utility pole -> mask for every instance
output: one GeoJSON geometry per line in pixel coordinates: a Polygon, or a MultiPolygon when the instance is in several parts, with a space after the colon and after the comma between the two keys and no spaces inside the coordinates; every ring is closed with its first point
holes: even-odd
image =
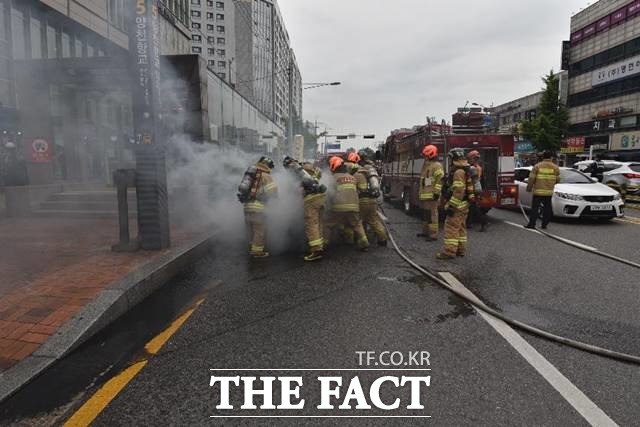
{"type": "Polygon", "coordinates": [[[288,138],[286,150],[287,150],[287,154],[291,153],[293,145],[293,63],[291,55],[289,56],[288,77],[289,94],[288,115],[288,133],[287,138],[288,138]]]}
{"type": "Polygon", "coordinates": [[[235,58],[230,58],[229,63],[228,61],[229,67],[229,73],[228,80],[229,84],[233,87],[235,87],[232,81],[232,63],[233,63],[235,58]]]}

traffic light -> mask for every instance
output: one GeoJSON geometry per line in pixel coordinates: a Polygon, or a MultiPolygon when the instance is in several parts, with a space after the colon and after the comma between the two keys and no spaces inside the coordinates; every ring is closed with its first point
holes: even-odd
{"type": "Polygon", "coordinates": [[[344,140],[348,139],[348,135],[339,135],[335,137],[337,138],[335,139],[340,140],[344,140]]]}
{"type": "Polygon", "coordinates": [[[364,135],[363,138],[366,139],[375,139],[375,135],[373,134],[369,134],[371,135],[364,135]]]}

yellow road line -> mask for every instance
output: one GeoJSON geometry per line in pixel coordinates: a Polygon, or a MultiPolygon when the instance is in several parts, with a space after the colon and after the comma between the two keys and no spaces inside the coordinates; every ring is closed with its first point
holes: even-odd
{"type": "Polygon", "coordinates": [[[155,337],[145,345],[145,350],[150,354],[156,354],[166,342],[184,323],[192,314],[195,310],[204,300],[199,300],[195,306],[187,311],[178,318],[166,329],[155,337]]]}
{"type": "Polygon", "coordinates": [[[88,426],[135,376],[142,370],[148,362],[145,360],[132,365],[111,379],[106,383],[70,418],[64,424],[65,427],[88,426]]]}
{"type": "MultiPolygon", "coordinates": [[[[65,422],[64,427],[88,426],[146,365],[149,360],[143,360],[132,365],[109,380],[65,422]]],[[[168,340],[187,320],[205,299],[201,299],[192,307],[171,323],[171,325],[162,332],[156,336],[145,345],[145,350],[152,355],[156,354],[168,340]]]]}

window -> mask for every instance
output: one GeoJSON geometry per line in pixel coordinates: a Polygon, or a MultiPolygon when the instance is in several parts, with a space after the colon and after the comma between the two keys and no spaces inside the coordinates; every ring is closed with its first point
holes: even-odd
{"type": "Polygon", "coordinates": [[[24,13],[20,10],[16,9],[14,5],[11,12],[12,31],[13,51],[13,59],[18,60],[25,59],[26,49],[26,45],[25,30],[26,30],[24,13]]]}
{"type": "Polygon", "coordinates": [[[196,34],[192,34],[192,38],[193,42],[201,43],[200,42],[202,41],[202,37],[201,36],[196,34]]]}
{"type": "Polygon", "coordinates": [[[220,78],[225,79],[226,79],[226,73],[222,72],[218,72],[220,73],[217,73],[220,78]]]}
{"type": "Polygon", "coordinates": [[[225,68],[226,68],[226,61],[218,61],[218,67],[225,68]]]}
{"type": "Polygon", "coordinates": [[[213,7],[213,5],[214,1],[212,0],[207,0],[207,6],[209,7],[213,7]]]}
{"type": "Polygon", "coordinates": [[[192,10],[191,12],[191,16],[194,17],[198,18],[201,17],[201,13],[200,11],[192,10]]]}
{"type": "Polygon", "coordinates": [[[214,31],[215,27],[213,24],[207,24],[207,30],[210,31],[214,31]]]}
{"type": "Polygon", "coordinates": [[[215,61],[213,60],[208,60],[207,63],[209,67],[214,67],[215,65],[215,61]]]}
{"type": "Polygon", "coordinates": [[[214,13],[210,12],[207,12],[206,15],[207,19],[212,20],[214,19],[214,13]]]}
{"type": "Polygon", "coordinates": [[[207,51],[208,55],[214,55],[215,53],[215,49],[213,48],[208,48],[207,51]]]}
{"type": "Polygon", "coordinates": [[[192,22],[192,28],[197,29],[201,29],[201,24],[197,22],[192,22]]]}
{"type": "Polygon", "coordinates": [[[191,4],[194,5],[199,5],[201,4],[201,0],[191,0],[191,4]]]}
{"type": "Polygon", "coordinates": [[[32,12],[30,23],[31,47],[31,57],[34,59],[42,59],[43,55],[42,24],[39,17],[35,16],[32,12]]]}
{"type": "Polygon", "coordinates": [[[216,14],[216,20],[224,20],[224,14],[216,14]]]}
{"type": "Polygon", "coordinates": [[[61,45],[62,57],[65,58],[69,58],[72,56],[71,53],[71,35],[67,32],[63,31],[62,33],[61,40],[61,45]]]}
{"type": "Polygon", "coordinates": [[[226,54],[226,53],[225,49],[218,49],[217,52],[220,57],[224,58],[226,54]]]}
{"type": "Polygon", "coordinates": [[[225,44],[225,38],[221,37],[218,37],[217,39],[217,43],[220,44],[225,44]]]}
{"type": "Polygon", "coordinates": [[[76,34],[75,38],[74,39],[74,44],[75,48],[74,51],[74,56],[77,58],[81,58],[83,55],[83,44],[82,39],[80,35],[76,34]]]}
{"type": "Polygon", "coordinates": [[[207,39],[208,44],[214,44],[215,40],[216,39],[212,36],[208,36],[207,39]]]}
{"type": "Polygon", "coordinates": [[[46,33],[47,47],[47,56],[49,59],[58,58],[58,50],[56,36],[56,28],[51,25],[47,25],[46,33]]]}
{"type": "Polygon", "coordinates": [[[198,54],[202,53],[202,49],[199,47],[192,47],[192,52],[198,54]]]}
{"type": "Polygon", "coordinates": [[[217,26],[217,32],[220,33],[225,33],[225,27],[223,26],[217,26]]]}
{"type": "Polygon", "coordinates": [[[216,8],[220,10],[224,10],[224,2],[218,1],[216,3],[216,8]]]}

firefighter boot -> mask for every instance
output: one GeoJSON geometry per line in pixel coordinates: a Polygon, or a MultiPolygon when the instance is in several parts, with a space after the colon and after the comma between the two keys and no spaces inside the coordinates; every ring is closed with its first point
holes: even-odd
{"type": "Polygon", "coordinates": [[[323,258],[323,254],[322,251],[314,251],[304,256],[304,261],[309,262],[320,260],[323,258]]]}
{"type": "Polygon", "coordinates": [[[436,254],[436,259],[443,260],[448,260],[453,259],[456,257],[443,252],[440,252],[436,254]]]}

